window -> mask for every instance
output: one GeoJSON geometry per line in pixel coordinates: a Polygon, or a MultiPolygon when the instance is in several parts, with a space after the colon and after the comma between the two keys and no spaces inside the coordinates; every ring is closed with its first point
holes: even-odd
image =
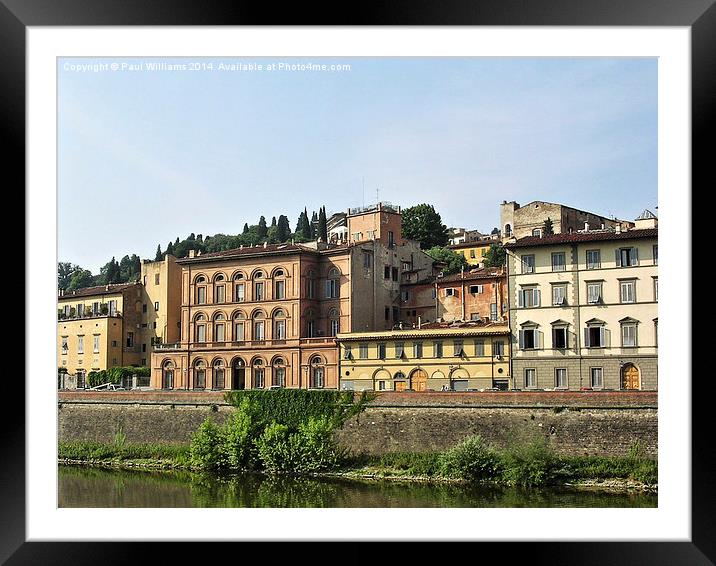
{"type": "Polygon", "coordinates": [[[540,228],[537,228],[532,230],[532,236],[539,237],[541,237],[542,231],[540,228]]]}
{"type": "Polygon", "coordinates": [[[592,324],[585,329],[585,347],[590,348],[601,348],[606,347],[606,328],[602,325],[592,324]]]}
{"type": "Polygon", "coordinates": [[[390,279],[391,275],[391,270],[390,266],[386,265],[384,269],[384,279],[390,279]]]}
{"type": "Polygon", "coordinates": [[[621,327],[622,347],[637,347],[637,327],[636,323],[630,322],[628,323],[622,323],[621,327]]]}
{"type": "Polygon", "coordinates": [[[275,299],[284,299],[285,297],[285,282],[284,280],[280,280],[275,282],[275,299]]]}
{"type": "Polygon", "coordinates": [[[198,324],[197,327],[197,342],[202,343],[206,342],[206,325],[204,324],[198,324]]]}
{"type": "Polygon", "coordinates": [[[274,339],[279,340],[286,340],[286,322],[283,317],[284,317],[284,313],[281,311],[276,313],[275,317],[274,330],[274,339]]]}
{"type": "Polygon", "coordinates": [[[155,329],[157,328],[157,323],[156,321],[152,323],[152,328],[155,329]]]}
{"type": "Polygon", "coordinates": [[[445,296],[456,296],[457,294],[457,290],[453,288],[446,288],[445,291],[445,296]]]}
{"type": "Polygon", "coordinates": [[[77,370],[76,377],[77,375],[77,387],[78,389],[82,389],[86,388],[86,377],[85,370],[77,370]]]}
{"type": "Polygon", "coordinates": [[[483,339],[480,339],[475,341],[475,355],[479,357],[483,357],[485,354],[485,343],[483,339]]]}
{"type": "Polygon", "coordinates": [[[658,278],[656,277],[653,278],[654,294],[654,301],[657,301],[658,303],[658,278]]]}
{"type": "Polygon", "coordinates": [[[392,274],[392,280],[394,281],[398,281],[398,269],[397,267],[393,267],[391,268],[392,274]]]}
{"type": "Polygon", "coordinates": [[[386,343],[378,343],[377,348],[378,354],[378,358],[381,359],[385,359],[386,357],[386,343]]]}
{"type": "Polygon", "coordinates": [[[307,337],[314,337],[315,335],[315,321],[313,320],[308,320],[307,323],[307,337]]]}
{"type": "Polygon", "coordinates": [[[524,308],[536,307],[540,306],[541,301],[541,297],[540,290],[536,287],[525,287],[518,291],[518,306],[524,308]]]}
{"type": "Polygon", "coordinates": [[[652,249],[653,261],[654,265],[658,265],[658,245],[653,245],[652,249]]]}
{"type": "Polygon", "coordinates": [[[568,387],[567,380],[567,368],[555,368],[555,388],[563,389],[568,387]]]}
{"type": "Polygon", "coordinates": [[[343,358],[346,359],[353,359],[352,349],[352,345],[346,344],[344,346],[344,354],[343,358]]]}
{"type": "Polygon", "coordinates": [[[600,250],[587,250],[586,255],[586,259],[587,269],[599,269],[601,266],[600,250]]]}
{"type": "Polygon", "coordinates": [[[404,354],[404,343],[402,342],[396,342],[395,345],[395,357],[398,358],[402,358],[404,354]]]}
{"type": "Polygon", "coordinates": [[[464,341],[462,340],[455,340],[454,343],[454,356],[457,357],[462,357],[464,354],[464,341]]]}
{"type": "Polygon", "coordinates": [[[568,337],[567,333],[568,331],[566,326],[557,326],[553,327],[552,331],[553,349],[566,349],[568,346],[568,337]]]}
{"type": "Polygon", "coordinates": [[[143,313],[147,313],[147,305],[145,302],[142,307],[142,311],[143,313]]]}
{"type": "Polygon", "coordinates": [[[279,358],[274,361],[274,368],[273,385],[280,387],[285,387],[285,361],[281,358],[279,358]]]}
{"type": "Polygon", "coordinates": [[[62,336],[61,339],[61,353],[65,355],[67,354],[68,350],[68,337],[66,336],[62,336]]]}
{"type": "Polygon", "coordinates": [[[498,340],[493,342],[493,355],[496,356],[503,356],[504,354],[504,342],[500,340],[498,340]]]}
{"type": "Polygon", "coordinates": [[[469,288],[469,292],[472,294],[479,294],[483,293],[483,285],[471,285],[469,288]]]}
{"type": "Polygon", "coordinates": [[[364,251],[363,252],[363,267],[366,268],[371,268],[373,264],[373,256],[372,252],[364,251]]]}
{"type": "Polygon", "coordinates": [[[194,380],[193,389],[205,389],[206,385],[206,369],[205,365],[203,361],[199,361],[195,363],[194,372],[194,380]]]}
{"type": "Polygon", "coordinates": [[[480,320],[481,317],[480,317],[479,313],[471,313],[470,315],[470,319],[473,320],[480,320]]]}
{"type": "Polygon", "coordinates": [[[615,258],[617,267],[623,267],[638,266],[638,252],[637,248],[633,247],[627,248],[622,248],[615,250],[615,258]]]}
{"type": "Polygon", "coordinates": [[[630,280],[626,281],[622,280],[620,283],[620,297],[621,303],[634,303],[635,301],[636,280],[630,280]]]}
{"type": "Polygon", "coordinates": [[[535,270],[535,255],[523,255],[521,257],[522,273],[533,273],[535,270]]]}
{"type": "Polygon", "coordinates": [[[552,272],[558,272],[565,271],[566,267],[565,254],[564,252],[555,252],[551,254],[552,266],[552,272]]]}
{"type": "Polygon", "coordinates": [[[395,244],[394,236],[394,232],[392,231],[388,231],[388,247],[392,248],[395,244]]]}
{"type": "Polygon", "coordinates": [[[552,285],[552,304],[555,306],[562,306],[566,304],[566,285],[552,285]]]}
{"type": "Polygon", "coordinates": [[[389,320],[390,316],[390,307],[388,307],[386,306],[384,310],[385,315],[385,319],[386,321],[389,320]]]}
{"type": "Polygon", "coordinates": [[[78,335],[78,348],[77,353],[79,354],[83,354],[84,352],[84,336],[80,335],[79,337],[78,335]]]}
{"type": "Polygon", "coordinates": [[[264,283],[262,282],[255,282],[255,287],[254,300],[259,301],[264,299],[264,283]]]}
{"type": "Polygon", "coordinates": [[[506,224],[505,227],[504,232],[506,237],[507,237],[511,236],[512,232],[511,226],[510,224],[506,224]]]}
{"type": "Polygon", "coordinates": [[[470,258],[473,259],[476,257],[475,249],[471,249],[470,252],[470,258]]]}
{"type": "Polygon", "coordinates": [[[422,358],[423,354],[423,343],[421,342],[417,342],[413,343],[413,357],[416,358],[422,358]]]}
{"type": "Polygon", "coordinates": [[[201,287],[197,287],[196,293],[196,300],[197,304],[205,304],[206,302],[206,287],[202,286],[201,287]]]}
{"type": "MultiPolygon", "coordinates": [[[[142,345],[142,352],[145,353],[146,353],[147,349],[147,345],[148,344],[144,343],[142,345]]],[[[143,364],[141,365],[145,365],[147,364],[143,364]]]]}
{"type": "Polygon", "coordinates": [[[111,346],[113,347],[117,347],[118,345],[117,341],[116,340],[112,340],[114,341],[111,341],[111,346]]]}
{"type": "Polygon", "coordinates": [[[220,284],[215,286],[215,293],[214,302],[217,303],[224,303],[225,301],[225,290],[226,288],[224,284],[220,284]]]}
{"type": "Polygon", "coordinates": [[[308,279],[307,284],[307,294],[308,298],[312,299],[315,298],[315,279],[308,279]]]}
{"type": "Polygon", "coordinates": [[[407,302],[409,299],[409,291],[401,291],[401,301],[403,302],[407,302]]]}
{"type": "Polygon", "coordinates": [[[213,389],[220,390],[225,388],[225,372],[223,362],[222,360],[216,360],[213,365],[213,389]]]}
{"type": "Polygon", "coordinates": [[[235,287],[235,292],[236,302],[244,302],[245,300],[245,288],[244,283],[238,283],[235,287]]]}
{"type": "Polygon", "coordinates": [[[225,341],[225,323],[221,322],[215,324],[214,337],[214,342],[221,342],[225,341]]]}
{"type": "Polygon", "coordinates": [[[594,367],[590,369],[590,386],[593,388],[603,388],[603,373],[602,368],[594,367]]]}
{"type": "Polygon", "coordinates": [[[129,347],[133,347],[134,343],[134,334],[133,332],[129,332],[127,333],[126,342],[126,347],[131,348],[129,347]]]}
{"type": "Polygon", "coordinates": [[[524,373],[525,383],[525,388],[536,388],[537,384],[536,375],[536,369],[532,368],[527,368],[524,373]]]}
{"type": "Polygon", "coordinates": [[[115,316],[117,313],[117,301],[115,300],[110,300],[109,303],[109,312],[110,316],[115,316]]]}
{"type": "Polygon", "coordinates": [[[154,309],[155,311],[159,311],[159,302],[155,302],[154,305],[154,309]]]}
{"type": "Polygon", "coordinates": [[[254,321],[254,331],[253,340],[260,341],[265,339],[265,326],[262,312],[257,312],[253,315],[254,321]]]}
{"type": "Polygon", "coordinates": [[[491,303],[490,306],[490,320],[493,321],[497,321],[498,317],[498,314],[497,303],[491,303]]]}
{"type": "Polygon", "coordinates": [[[602,297],[602,282],[593,282],[591,283],[587,283],[587,300],[588,304],[596,304],[601,303],[602,297]]]}
{"type": "Polygon", "coordinates": [[[338,287],[339,279],[327,279],[326,282],[326,295],[325,293],[326,298],[338,298],[338,287]]]}
{"type": "Polygon", "coordinates": [[[386,390],[386,383],[384,380],[380,380],[379,382],[378,380],[378,390],[382,390],[380,391],[386,390]]]}
{"type": "Polygon", "coordinates": [[[94,335],[93,338],[93,353],[99,353],[100,349],[100,336],[98,335],[94,335]]]}
{"type": "Polygon", "coordinates": [[[437,358],[442,358],[443,356],[443,343],[439,341],[435,342],[434,343],[434,357],[437,358]]]}
{"type": "Polygon", "coordinates": [[[336,318],[337,319],[332,319],[330,322],[330,334],[331,336],[335,336],[339,333],[340,329],[340,320],[336,318]]]}
{"type": "Polygon", "coordinates": [[[234,341],[245,341],[245,336],[244,315],[241,313],[237,313],[234,317],[234,341]]]}
{"type": "Polygon", "coordinates": [[[360,344],[359,347],[359,358],[362,359],[367,359],[368,357],[368,344],[360,344]]]}
{"type": "Polygon", "coordinates": [[[539,331],[535,328],[528,328],[519,330],[519,337],[518,335],[520,349],[524,350],[537,349],[540,347],[540,335],[539,331]]]}
{"type": "Polygon", "coordinates": [[[156,273],[154,279],[154,283],[155,285],[159,285],[160,283],[160,274],[158,273],[156,273]]]}

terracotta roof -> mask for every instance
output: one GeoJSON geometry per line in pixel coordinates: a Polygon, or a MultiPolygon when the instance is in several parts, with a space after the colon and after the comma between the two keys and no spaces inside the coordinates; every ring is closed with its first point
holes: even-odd
{"type": "Polygon", "coordinates": [[[118,293],[125,289],[141,284],[137,282],[131,282],[133,283],[114,284],[89,287],[70,292],[65,291],[63,295],[58,295],[58,300],[64,300],[79,297],[94,296],[112,294],[118,293]]]}
{"type": "Polygon", "coordinates": [[[483,268],[476,270],[471,270],[468,272],[453,274],[438,279],[438,283],[467,281],[471,280],[500,277],[505,275],[503,268],[497,268],[491,267],[489,268],[483,268]]]}
{"type": "Polygon", "coordinates": [[[485,239],[474,241],[459,243],[460,244],[447,245],[448,249],[458,249],[474,247],[488,246],[492,244],[500,245],[500,240],[497,238],[485,237],[485,239]]]}
{"type": "Polygon", "coordinates": [[[235,248],[216,252],[206,253],[193,257],[185,257],[177,260],[177,263],[187,263],[200,262],[204,260],[260,255],[277,255],[281,254],[305,252],[315,252],[318,250],[298,244],[284,244],[268,244],[265,248],[263,245],[253,246],[245,246],[242,248],[235,248]]]}
{"type": "Polygon", "coordinates": [[[514,242],[505,244],[505,247],[510,249],[514,248],[586,242],[595,241],[627,240],[631,239],[652,238],[658,237],[658,228],[651,228],[647,229],[636,229],[625,231],[618,233],[614,231],[597,231],[565,233],[543,236],[530,236],[522,238],[514,242]]]}

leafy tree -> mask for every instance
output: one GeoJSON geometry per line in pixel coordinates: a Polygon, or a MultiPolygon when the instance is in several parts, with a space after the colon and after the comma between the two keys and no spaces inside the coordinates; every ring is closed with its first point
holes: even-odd
{"type": "Polygon", "coordinates": [[[468,264],[465,257],[461,254],[455,252],[447,248],[439,246],[435,246],[425,251],[425,253],[435,260],[446,264],[446,266],[443,270],[444,275],[448,275],[460,272],[462,268],[467,268],[468,264]]]}
{"type": "Polygon", "coordinates": [[[553,222],[549,216],[544,222],[543,227],[543,235],[553,235],[554,231],[553,222]]]}
{"type": "Polygon", "coordinates": [[[287,241],[290,236],[290,226],[288,218],[284,215],[280,215],[278,219],[277,228],[277,240],[282,243],[287,241]]]}
{"type": "Polygon", "coordinates": [[[402,236],[405,238],[418,241],[422,249],[429,249],[439,246],[441,247],[446,245],[448,241],[448,229],[442,222],[440,214],[436,212],[433,206],[428,204],[420,204],[403,210],[402,215],[402,236]]]}
{"type": "Polygon", "coordinates": [[[306,207],[304,209],[303,218],[304,220],[302,228],[302,235],[305,241],[309,240],[313,237],[313,232],[311,223],[309,220],[306,207]]]}
{"type": "Polygon", "coordinates": [[[245,223],[243,229],[243,234],[248,234],[249,232],[249,228],[248,223],[245,223]]]}
{"type": "Polygon", "coordinates": [[[159,261],[163,260],[164,255],[161,250],[161,245],[158,245],[154,261],[159,261]]]}
{"type": "Polygon", "coordinates": [[[94,279],[92,273],[88,270],[79,268],[74,271],[72,275],[69,283],[66,290],[72,291],[92,286],[94,283],[94,279]]]}
{"type": "Polygon", "coordinates": [[[278,230],[277,226],[270,226],[268,229],[267,233],[267,237],[268,243],[275,244],[273,243],[278,243],[278,230]]]}
{"type": "Polygon", "coordinates": [[[325,209],[325,206],[320,208],[318,223],[318,237],[321,241],[326,242],[328,241],[327,228],[327,221],[325,209]]]}
{"type": "Polygon", "coordinates": [[[201,244],[202,242],[203,244],[203,238],[202,234],[198,234],[196,238],[196,241],[201,244]]]}
{"type": "Polygon", "coordinates": [[[500,267],[506,265],[506,252],[503,246],[498,244],[493,243],[490,246],[489,250],[485,253],[484,258],[484,263],[485,267],[500,267]]]}
{"type": "Polygon", "coordinates": [[[266,221],[264,216],[261,216],[258,224],[258,228],[257,233],[258,237],[262,239],[266,238],[268,230],[267,227],[266,221]]]}
{"type": "Polygon", "coordinates": [[[99,283],[105,285],[119,283],[121,282],[121,277],[120,266],[113,256],[112,259],[100,269],[99,283]]]}
{"type": "Polygon", "coordinates": [[[67,289],[75,272],[81,269],[78,265],[74,265],[69,262],[58,262],[58,289],[67,289]]]}

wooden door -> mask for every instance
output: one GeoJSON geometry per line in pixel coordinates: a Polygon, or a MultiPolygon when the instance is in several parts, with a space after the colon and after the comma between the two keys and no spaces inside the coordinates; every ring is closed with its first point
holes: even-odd
{"type": "Polygon", "coordinates": [[[427,372],[422,369],[416,369],[413,373],[411,377],[412,384],[411,382],[412,389],[419,392],[422,391],[426,391],[427,387],[427,372]]]}
{"type": "Polygon", "coordinates": [[[406,381],[395,381],[394,383],[395,391],[404,391],[406,388],[406,381]]]}
{"type": "Polygon", "coordinates": [[[623,388],[626,390],[640,390],[640,380],[639,371],[633,364],[627,364],[623,369],[623,388]]]}

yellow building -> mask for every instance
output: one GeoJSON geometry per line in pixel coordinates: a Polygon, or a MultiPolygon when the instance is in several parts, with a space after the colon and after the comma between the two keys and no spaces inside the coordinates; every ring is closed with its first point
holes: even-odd
{"type": "Polygon", "coordinates": [[[477,390],[495,388],[506,389],[513,388],[509,372],[510,332],[507,324],[465,322],[456,324],[434,323],[415,329],[337,334],[340,363],[340,388],[348,390],[412,390],[416,391],[445,390],[477,390]]]}
{"type": "Polygon", "coordinates": [[[141,313],[142,285],[137,282],[84,288],[70,293],[61,293],[58,297],[58,331],[57,338],[58,366],[76,378],[76,386],[80,388],[84,387],[87,373],[106,369],[117,366],[140,365],[140,352],[137,347],[138,329],[141,313]]]}
{"type": "Polygon", "coordinates": [[[499,244],[499,241],[495,239],[483,239],[476,241],[466,242],[448,246],[449,249],[464,256],[468,264],[472,266],[478,266],[484,263],[484,257],[489,250],[492,244],[499,244]]]}

